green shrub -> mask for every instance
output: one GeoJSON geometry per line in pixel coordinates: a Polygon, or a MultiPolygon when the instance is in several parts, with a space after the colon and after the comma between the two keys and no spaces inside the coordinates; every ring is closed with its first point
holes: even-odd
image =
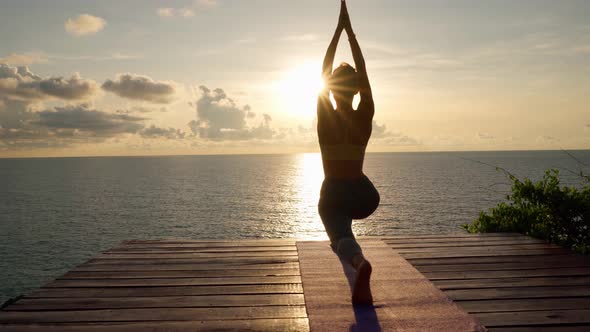
{"type": "Polygon", "coordinates": [[[536,183],[527,178],[521,180],[510,173],[506,172],[512,183],[511,193],[507,197],[507,202],[502,203],[486,212],[481,212],[478,218],[471,224],[462,225],[466,230],[472,233],[481,232],[516,232],[546,240],[584,254],[590,254],[590,176],[580,174],[586,183],[582,188],[578,189],[574,187],[560,186],[559,171],[552,169],[547,171],[542,179],[536,183]]]}

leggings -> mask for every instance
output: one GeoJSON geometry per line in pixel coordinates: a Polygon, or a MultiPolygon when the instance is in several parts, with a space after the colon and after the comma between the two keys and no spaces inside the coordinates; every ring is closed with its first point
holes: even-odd
{"type": "Polygon", "coordinates": [[[350,180],[348,179],[338,179],[326,178],[323,183],[321,189],[318,207],[319,213],[330,241],[332,249],[337,253],[339,257],[345,261],[350,262],[355,255],[362,254],[362,251],[354,236],[351,228],[353,219],[363,219],[368,217],[377,209],[380,199],[379,193],[369,179],[364,174],[362,178],[350,180]]]}

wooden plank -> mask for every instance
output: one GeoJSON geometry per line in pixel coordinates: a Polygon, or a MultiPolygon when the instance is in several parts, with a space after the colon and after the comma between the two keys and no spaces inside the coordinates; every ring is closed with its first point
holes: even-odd
{"type": "Polygon", "coordinates": [[[541,244],[548,242],[538,239],[525,237],[523,238],[512,238],[508,239],[504,238],[497,238],[475,239],[471,238],[455,239],[447,239],[443,238],[437,239],[403,240],[396,240],[384,241],[389,245],[393,247],[400,246],[440,246],[444,247],[447,246],[452,247],[475,246],[480,245],[484,246],[491,245],[500,245],[504,243],[541,244]]]}
{"type": "Polygon", "coordinates": [[[462,308],[470,313],[487,312],[498,312],[521,311],[544,310],[559,310],[582,309],[590,309],[590,297],[584,298],[563,298],[541,299],[515,299],[503,300],[499,299],[470,301],[459,301],[457,302],[462,308]]]}
{"type": "Polygon", "coordinates": [[[211,331],[221,332],[230,331],[255,332],[274,332],[278,331],[287,332],[310,332],[307,318],[290,318],[288,319],[279,319],[215,320],[175,321],[137,322],[101,323],[97,322],[89,323],[29,324],[14,324],[0,325],[0,329],[4,332],[77,332],[81,331],[94,332],[110,332],[114,331],[123,332],[136,332],[155,331],[178,332],[211,331]]]}
{"type": "Polygon", "coordinates": [[[148,297],[171,296],[221,295],[256,294],[300,294],[304,292],[300,283],[292,284],[273,284],[251,285],[198,286],[154,287],[133,287],[127,288],[123,287],[107,288],[95,287],[97,288],[41,288],[26,296],[29,298],[88,298],[111,297],[148,297]]]}
{"type": "Polygon", "coordinates": [[[393,247],[392,249],[401,254],[410,253],[417,253],[428,252],[432,253],[453,252],[479,252],[502,251],[513,251],[537,249],[554,249],[563,250],[563,248],[554,245],[542,244],[522,244],[520,245],[504,245],[494,246],[490,245],[486,246],[475,246],[453,247],[433,247],[411,248],[397,248],[393,247]]]}
{"type": "Polygon", "coordinates": [[[590,284],[590,277],[586,276],[575,276],[571,277],[550,277],[528,278],[501,278],[479,279],[449,280],[437,280],[433,281],[436,286],[444,290],[453,289],[489,288],[518,287],[547,286],[585,286],[590,284]]]}
{"type": "Polygon", "coordinates": [[[414,266],[429,265],[454,264],[474,264],[497,263],[510,263],[543,262],[550,264],[557,261],[584,262],[588,261],[586,259],[571,255],[563,255],[522,255],[500,256],[465,257],[455,257],[433,258],[434,257],[408,259],[414,266]]]}
{"type": "Polygon", "coordinates": [[[164,278],[128,279],[57,279],[44,287],[49,288],[67,288],[90,287],[137,287],[148,286],[152,287],[159,286],[196,286],[219,285],[248,285],[271,284],[283,284],[300,283],[302,279],[298,276],[274,276],[270,277],[241,277],[219,278],[180,278],[168,279],[164,278]]]}
{"type": "Polygon", "coordinates": [[[176,308],[172,310],[165,310],[148,308],[144,309],[123,309],[111,310],[107,309],[95,310],[50,311],[30,312],[4,311],[0,312],[0,323],[41,323],[64,322],[94,322],[151,321],[178,321],[240,319],[254,319],[307,318],[305,306],[269,306],[265,307],[197,308],[176,308]]]}
{"type": "Polygon", "coordinates": [[[462,279],[478,279],[501,278],[527,277],[530,278],[534,277],[561,276],[590,276],[590,267],[586,268],[554,268],[519,270],[486,271],[467,271],[445,272],[421,272],[431,280],[462,279]]]}
{"type": "Polygon", "coordinates": [[[133,260],[150,259],[190,259],[213,258],[219,258],[223,259],[228,258],[235,258],[242,257],[249,258],[253,257],[286,258],[297,257],[297,251],[284,251],[282,252],[241,252],[205,253],[185,253],[181,252],[169,253],[105,253],[97,256],[96,259],[129,259],[133,260]]]}
{"type": "Polygon", "coordinates": [[[171,258],[149,259],[92,259],[87,262],[86,265],[99,264],[119,264],[130,265],[153,264],[159,265],[162,264],[272,264],[292,262],[297,262],[298,258],[295,256],[290,257],[242,257],[234,258],[236,257],[220,258],[171,258]]]}
{"type": "Polygon", "coordinates": [[[563,248],[559,247],[550,247],[543,245],[538,247],[520,248],[496,247],[481,247],[483,248],[470,247],[458,249],[454,248],[416,248],[396,250],[395,251],[404,256],[412,257],[416,255],[422,255],[425,257],[458,257],[481,256],[489,256],[495,253],[503,256],[510,255],[519,255],[531,253],[539,253],[543,254],[547,253],[552,254],[569,254],[570,252],[563,248]]]}
{"type": "Polygon", "coordinates": [[[462,248],[479,247],[498,247],[509,246],[517,248],[533,246],[548,245],[546,242],[538,240],[525,241],[521,240],[515,240],[511,241],[492,241],[488,242],[484,241],[480,241],[462,242],[458,241],[446,243],[415,243],[387,244],[395,250],[401,249],[422,248],[432,248],[430,249],[439,248],[454,248],[460,251],[462,248]]]}
{"type": "Polygon", "coordinates": [[[17,303],[6,308],[7,311],[30,311],[53,310],[71,310],[139,308],[187,308],[210,307],[229,307],[264,306],[305,305],[303,294],[268,294],[264,295],[233,295],[211,296],[187,296],[165,297],[142,297],[92,298],[24,298],[18,301],[17,303]]]}
{"type": "Polygon", "coordinates": [[[548,326],[535,326],[513,327],[496,327],[488,329],[489,332],[590,332],[590,324],[586,325],[570,325],[548,326]]]}
{"type": "Polygon", "coordinates": [[[523,262],[511,263],[513,262],[495,263],[467,264],[452,264],[430,265],[421,265],[417,266],[418,270],[423,273],[434,272],[472,271],[491,271],[514,270],[529,270],[549,268],[559,269],[560,268],[580,268],[585,269],[590,268],[590,264],[573,260],[568,260],[547,262],[540,260],[529,262],[523,262]]]}
{"type": "Polygon", "coordinates": [[[502,238],[498,237],[494,238],[488,237],[490,238],[440,238],[418,239],[404,239],[388,240],[384,240],[384,242],[391,246],[409,244],[422,244],[426,245],[435,244],[476,244],[474,243],[492,244],[497,242],[514,241],[520,241],[524,243],[539,243],[539,240],[527,237],[513,238],[502,238]]]}
{"type": "Polygon", "coordinates": [[[162,250],[180,250],[184,249],[199,250],[225,250],[229,251],[248,250],[266,250],[270,251],[275,250],[282,250],[287,249],[291,250],[294,244],[266,245],[262,243],[258,244],[254,243],[245,245],[238,242],[233,243],[214,244],[200,243],[191,243],[147,244],[123,244],[112,248],[112,249],[131,250],[153,249],[162,250]]]}
{"type": "Polygon", "coordinates": [[[291,246],[295,245],[296,240],[224,240],[177,240],[171,239],[169,240],[164,239],[160,240],[131,240],[122,242],[121,245],[163,245],[167,244],[178,245],[176,244],[185,245],[199,245],[199,244],[211,246],[239,246],[237,247],[246,246],[291,246]]]}
{"type": "Polygon", "coordinates": [[[412,240],[423,239],[428,239],[435,238],[433,239],[443,238],[447,239],[454,238],[475,238],[479,239],[486,238],[499,238],[526,237],[519,233],[472,233],[462,232],[460,233],[454,233],[432,234],[425,234],[405,235],[385,236],[379,238],[383,241],[402,239],[408,239],[412,240]]]}
{"type": "Polygon", "coordinates": [[[474,316],[487,327],[506,326],[525,326],[567,324],[590,324],[590,309],[584,309],[580,310],[538,311],[512,312],[480,313],[475,313],[474,316]]]}
{"type": "Polygon", "coordinates": [[[545,299],[550,298],[575,297],[590,297],[590,286],[565,286],[553,287],[550,286],[546,287],[522,287],[510,288],[466,289],[446,290],[444,293],[454,300],[475,300],[498,299],[530,299],[541,298],[545,299]]]}
{"type": "Polygon", "coordinates": [[[443,258],[453,258],[476,257],[484,257],[489,256],[493,257],[506,256],[528,256],[551,255],[567,255],[571,253],[563,248],[555,249],[548,249],[528,249],[505,251],[456,251],[438,252],[410,253],[399,253],[405,258],[409,260],[414,259],[425,259],[435,257],[438,259],[443,258]]]}
{"type": "Polygon", "coordinates": [[[220,273],[223,271],[232,271],[248,273],[248,270],[278,270],[299,269],[299,262],[284,262],[286,263],[270,264],[252,264],[248,263],[244,264],[237,263],[227,264],[165,264],[157,265],[141,264],[133,265],[111,264],[83,264],[73,269],[72,271],[88,272],[93,271],[178,271],[196,271],[216,273],[220,273]]]}
{"type": "Polygon", "coordinates": [[[129,253],[136,252],[140,253],[151,252],[201,252],[205,253],[208,252],[266,252],[297,251],[295,246],[264,247],[218,247],[218,248],[206,246],[202,247],[192,247],[188,246],[184,247],[167,247],[145,246],[122,246],[120,247],[116,247],[104,252],[107,253],[129,253]]]}
{"type": "Polygon", "coordinates": [[[300,276],[299,269],[267,269],[262,268],[253,270],[212,270],[192,271],[188,270],[182,271],[131,271],[127,270],[113,271],[95,271],[87,272],[76,270],[70,271],[61,278],[66,279],[109,279],[132,278],[183,278],[214,277],[218,278],[223,277],[258,277],[281,276],[300,276]]]}

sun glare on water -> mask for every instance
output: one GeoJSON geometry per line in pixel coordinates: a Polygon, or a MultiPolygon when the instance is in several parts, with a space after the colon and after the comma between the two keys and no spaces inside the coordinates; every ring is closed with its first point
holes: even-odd
{"type": "Polygon", "coordinates": [[[281,78],[275,85],[276,92],[280,99],[281,106],[284,111],[294,115],[296,114],[300,117],[312,119],[316,114],[317,98],[319,93],[322,89],[324,85],[321,75],[321,66],[313,62],[303,62],[282,74],[281,78]]]}

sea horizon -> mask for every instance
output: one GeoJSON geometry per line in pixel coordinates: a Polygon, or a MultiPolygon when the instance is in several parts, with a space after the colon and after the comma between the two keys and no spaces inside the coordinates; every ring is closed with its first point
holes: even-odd
{"type": "MultiPolygon", "coordinates": [[[[285,152],[251,153],[244,152],[240,153],[207,153],[185,154],[141,154],[135,155],[131,154],[111,155],[87,155],[65,156],[0,156],[0,160],[5,159],[35,159],[84,158],[139,158],[162,157],[182,157],[205,156],[260,156],[283,155],[316,154],[320,154],[319,148],[317,151],[285,152]]],[[[500,153],[504,152],[508,153],[529,152],[562,152],[567,154],[567,152],[583,152],[590,151],[590,148],[586,149],[517,149],[511,150],[507,149],[473,150],[445,150],[401,151],[366,151],[366,154],[411,154],[434,153],[483,153],[487,152],[492,153],[496,152],[500,153]]]]}

